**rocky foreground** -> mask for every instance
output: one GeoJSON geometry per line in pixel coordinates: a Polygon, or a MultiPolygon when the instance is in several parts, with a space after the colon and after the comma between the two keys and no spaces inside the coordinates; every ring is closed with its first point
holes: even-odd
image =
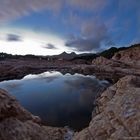
{"type": "Polygon", "coordinates": [[[45,126],[42,124],[40,118],[36,116],[34,116],[22,107],[20,105],[16,100],[15,98],[9,95],[6,91],[2,90],[0,90],[0,140],[63,140],[66,133],[67,133],[66,129],[62,128],[56,128],[45,126]]]}
{"type": "Polygon", "coordinates": [[[88,127],[79,132],[75,132],[72,138],[70,137],[66,138],[69,132],[64,128],[56,128],[44,126],[39,118],[33,115],[21,107],[15,98],[11,97],[6,91],[0,90],[0,140],[19,140],[83,140],[130,140],[128,139],[136,140],[140,140],[140,54],[140,46],[138,47],[130,48],[126,50],[118,52],[110,59],[99,57],[93,60],[91,65],[79,64],[74,64],[66,62],[57,62],[55,66],[50,63],[42,62],[32,62],[20,61],[14,60],[3,62],[1,62],[0,67],[1,65],[0,71],[1,75],[0,80],[4,80],[8,78],[19,78],[29,73],[35,73],[42,72],[48,70],[58,70],[64,72],[90,74],[94,74],[100,78],[107,79],[113,82],[115,84],[107,89],[106,89],[96,101],[96,107],[93,111],[92,119],[88,127]]]}
{"type": "Polygon", "coordinates": [[[99,73],[103,73],[108,77],[112,77],[112,81],[113,80],[118,82],[116,83],[101,94],[101,95],[96,101],[97,106],[93,113],[92,119],[88,127],[78,133],[75,133],[73,140],[128,140],[130,139],[135,140],[139,140],[140,138],[140,54],[140,46],[137,47],[131,48],[130,48],[124,51],[121,51],[115,54],[112,59],[107,59],[103,57],[99,57],[92,62],[92,67],[97,69],[98,74],[99,73]],[[100,71],[98,71],[99,68],[100,71]]]}
{"type": "MultiPolygon", "coordinates": [[[[126,76],[118,81],[116,84],[110,87],[105,91],[102,94],[97,101],[96,112],[94,109],[92,119],[88,127],[80,132],[74,134],[72,140],[106,140],[108,139],[113,140],[130,139],[128,138],[136,139],[140,138],[140,77],[132,76],[126,76]]],[[[0,90],[0,140],[15,140],[64,140],[64,139],[68,132],[65,128],[56,128],[45,126],[41,123],[41,121],[38,117],[34,116],[19,105],[15,98],[11,97],[6,91],[0,90]]]]}
{"type": "Polygon", "coordinates": [[[98,100],[98,104],[97,108],[98,112],[96,113],[93,112],[93,116],[89,126],[80,132],[75,134],[73,140],[108,140],[106,139],[113,140],[127,140],[131,138],[132,139],[140,139],[140,77],[130,76],[126,76],[118,81],[116,84],[110,87],[104,92],[103,92],[101,96],[98,100]]]}

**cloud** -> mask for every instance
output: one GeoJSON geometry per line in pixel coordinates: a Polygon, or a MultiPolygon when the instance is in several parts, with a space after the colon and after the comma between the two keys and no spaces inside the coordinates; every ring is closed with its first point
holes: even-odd
{"type": "Polygon", "coordinates": [[[50,44],[46,44],[48,45],[42,48],[51,49],[57,49],[54,45],[49,43],[50,44]]]}
{"type": "Polygon", "coordinates": [[[108,4],[108,0],[104,1],[106,0],[19,0],[4,0],[0,1],[0,21],[10,20],[16,18],[26,15],[28,15],[33,11],[35,11],[36,12],[44,9],[52,11],[54,13],[59,13],[62,9],[68,5],[69,6],[73,9],[73,8],[77,8],[81,10],[97,10],[101,11],[101,9],[103,9],[108,4]]]}
{"type": "Polygon", "coordinates": [[[63,5],[63,1],[65,0],[58,0],[60,1],[56,0],[19,0],[21,1],[17,0],[2,0],[4,1],[0,1],[0,21],[10,20],[11,19],[20,17],[24,15],[28,15],[31,13],[29,12],[36,11],[34,12],[44,9],[50,10],[54,12],[58,12],[62,7],[63,5]]]}
{"type": "Polygon", "coordinates": [[[97,49],[100,45],[98,41],[94,40],[91,38],[86,38],[88,39],[82,38],[78,38],[73,40],[68,40],[65,45],[69,47],[75,48],[76,51],[82,51],[80,52],[85,51],[90,51],[94,49],[97,49]]]}
{"type": "MultiPolygon", "coordinates": [[[[100,50],[103,45],[107,46],[105,47],[111,46],[115,46],[115,45],[120,43],[121,42],[125,42],[125,38],[129,37],[128,36],[128,32],[132,29],[135,24],[136,23],[140,28],[140,19],[139,21],[140,9],[139,0],[128,0],[126,5],[126,0],[120,0],[116,1],[110,1],[110,4],[111,8],[114,4],[116,5],[116,9],[114,13],[112,11],[112,16],[110,17],[106,17],[105,19],[99,14],[95,14],[97,15],[92,17],[95,19],[90,19],[84,18],[86,19],[81,19],[75,15],[76,14],[71,15],[72,22],[74,27],[81,31],[79,35],[73,35],[74,37],[67,40],[65,45],[69,47],[73,48],[78,51],[91,51],[95,50],[96,51],[100,50]],[[136,20],[134,24],[134,18],[127,16],[129,17],[125,16],[131,13],[135,15],[132,17],[136,16],[136,20]],[[123,16],[123,21],[122,19],[123,16]]],[[[80,0],[74,0],[70,1],[73,6],[78,7],[81,9],[91,9],[96,10],[96,8],[103,13],[102,8],[106,7],[107,3],[102,2],[104,1],[96,1],[86,0],[88,1],[80,0]]],[[[140,33],[140,30],[137,29],[136,33],[135,31],[136,40],[138,40],[138,33],[140,33]]]]}
{"type": "Polygon", "coordinates": [[[102,43],[103,42],[107,42],[111,39],[108,32],[108,29],[104,23],[99,22],[95,20],[88,20],[82,24],[81,29],[81,33],[80,37],[74,37],[66,41],[66,46],[74,48],[79,51],[93,51],[93,50],[95,51],[99,49],[100,49],[100,47],[102,43]]]}
{"type": "Polygon", "coordinates": [[[11,41],[21,41],[21,36],[14,34],[8,34],[6,40],[10,42],[11,41]]]}
{"type": "Polygon", "coordinates": [[[73,7],[74,7],[86,10],[99,10],[100,8],[100,10],[106,6],[108,2],[108,0],[68,0],[68,4],[72,6],[73,7]]]}
{"type": "MultiPolygon", "coordinates": [[[[139,0],[117,0],[119,1],[111,0],[0,0],[0,22],[7,20],[11,20],[27,15],[31,14],[33,12],[38,12],[41,10],[45,10],[45,12],[51,11],[51,13],[57,13],[61,12],[61,14],[54,18],[59,18],[58,22],[60,22],[58,25],[58,29],[62,19],[65,23],[61,33],[66,35],[69,34],[73,36],[66,40],[65,45],[68,47],[64,49],[69,49],[73,48],[78,51],[89,51],[96,50],[100,49],[102,45],[112,45],[121,42],[125,42],[129,35],[131,30],[135,25],[140,27],[140,7],[139,0]],[[134,18],[136,15],[136,21],[134,18]],[[121,33],[121,39],[119,38],[121,33]]],[[[57,44],[54,45],[50,44],[44,47],[53,51],[53,49],[56,49],[57,44]]],[[[20,41],[15,37],[9,37],[13,39],[6,39],[12,41],[20,41]]],[[[131,34],[137,34],[136,37],[140,34],[139,28],[136,32],[131,34]]],[[[39,28],[44,28],[44,26],[40,26],[39,28]]],[[[134,40],[133,36],[131,40],[134,40]]],[[[47,22],[51,23],[52,21],[47,22]]],[[[52,42],[49,40],[50,43],[52,42]]]]}

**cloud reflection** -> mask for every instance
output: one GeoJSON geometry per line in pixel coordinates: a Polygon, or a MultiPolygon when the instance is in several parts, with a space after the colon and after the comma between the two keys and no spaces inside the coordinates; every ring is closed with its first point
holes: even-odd
{"type": "Polygon", "coordinates": [[[34,114],[39,116],[48,124],[46,125],[57,126],[65,126],[67,125],[75,129],[79,130],[83,128],[89,123],[91,115],[91,113],[93,109],[93,103],[97,95],[98,95],[102,88],[107,87],[107,85],[105,81],[101,81],[97,79],[93,76],[86,76],[79,74],[69,75],[71,74],[62,75],[61,73],[57,72],[46,72],[41,74],[35,75],[29,75],[25,77],[21,80],[18,80],[8,81],[4,83],[2,81],[0,84],[0,88],[4,88],[11,92],[11,94],[15,95],[19,101],[20,101],[23,106],[34,114]]]}

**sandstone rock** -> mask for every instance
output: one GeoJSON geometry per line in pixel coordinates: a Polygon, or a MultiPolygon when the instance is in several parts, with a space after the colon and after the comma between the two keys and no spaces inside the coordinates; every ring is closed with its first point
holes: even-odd
{"type": "MultiPolygon", "coordinates": [[[[87,68],[89,73],[89,68],[97,77],[101,78],[100,77],[104,79],[106,79],[113,82],[114,83],[115,83],[121,78],[127,75],[133,75],[140,76],[140,66],[135,66],[130,63],[125,63],[125,62],[113,59],[108,59],[103,57],[99,57],[97,58],[92,61],[92,66],[91,64],[90,69],[89,67],[85,67],[84,72],[87,68]]],[[[139,57],[138,55],[137,57],[139,57]]]]}
{"type": "Polygon", "coordinates": [[[112,61],[104,57],[100,56],[101,57],[98,57],[92,61],[93,66],[94,65],[98,65],[96,66],[101,65],[108,65],[114,63],[112,61]]]}
{"type": "Polygon", "coordinates": [[[99,114],[93,116],[88,128],[86,128],[80,132],[75,134],[73,140],[91,140],[89,139],[96,140],[116,140],[121,139],[119,140],[125,139],[134,138],[132,139],[139,138],[140,140],[140,88],[140,77],[132,76],[126,76],[118,81],[116,84],[110,87],[99,97],[98,102],[99,114]]]}
{"type": "Polygon", "coordinates": [[[138,46],[129,48],[129,49],[122,51],[118,52],[114,55],[112,59],[115,60],[116,60],[127,63],[127,64],[136,65],[140,66],[140,45],[138,46]]]}
{"type": "Polygon", "coordinates": [[[19,104],[16,100],[16,99],[9,95],[8,95],[6,91],[2,90],[0,90],[0,140],[63,140],[67,129],[49,127],[47,126],[43,126],[39,117],[35,116],[34,116],[22,107],[19,104]]]}

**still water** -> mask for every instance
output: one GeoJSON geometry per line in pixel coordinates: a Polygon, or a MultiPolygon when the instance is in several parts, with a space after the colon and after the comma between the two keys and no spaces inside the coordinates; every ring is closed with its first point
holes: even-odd
{"type": "Polygon", "coordinates": [[[91,118],[91,114],[94,107],[92,102],[96,99],[95,98],[104,87],[110,86],[108,82],[103,80],[99,80],[94,76],[86,76],[79,74],[70,75],[72,74],[66,74],[64,75],[58,72],[47,72],[37,75],[28,75],[23,78],[24,79],[18,80],[12,80],[0,82],[0,88],[2,88],[6,90],[10,93],[15,96],[22,106],[31,112],[35,115],[40,116],[43,121],[48,125],[53,126],[60,126],[58,127],[68,126],[76,130],[80,130],[88,125],[89,122],[91,118]]]}

